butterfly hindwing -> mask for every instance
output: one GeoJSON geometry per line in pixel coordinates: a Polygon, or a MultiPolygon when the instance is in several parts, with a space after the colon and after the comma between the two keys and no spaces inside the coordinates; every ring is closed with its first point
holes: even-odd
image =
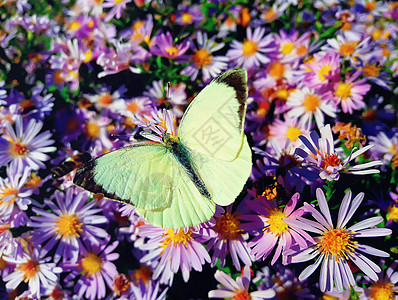
{"type": "Polygon", "coordinates": [[[235,69],[223,73],[212,80],[212,82],[203,89],[192,102],[187,109],[181,121],[178,133],[178,137],[183,144],[190,149],[221,160],[230,161],[234,160],[238,155],[243,142],[244,128],[244,122],[246,111],[247,89],[247,76],[244,70],[235,69]]]}

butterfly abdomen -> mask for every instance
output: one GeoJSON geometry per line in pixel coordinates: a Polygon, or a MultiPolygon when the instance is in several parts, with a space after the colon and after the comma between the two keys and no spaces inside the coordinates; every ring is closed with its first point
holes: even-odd
{"type": "Polygon", "coordinates": [[[203,181],[196,171],[194,167],[190,158],[189,151],[185,148],[183,144],[176,139],[167,134],[164,138],[164,143],[165,141],[166,146],[172,153],[179,162],[184,168],[185,171],[191,180],[202,195],[211,200],[211,195],[203,181]]]}

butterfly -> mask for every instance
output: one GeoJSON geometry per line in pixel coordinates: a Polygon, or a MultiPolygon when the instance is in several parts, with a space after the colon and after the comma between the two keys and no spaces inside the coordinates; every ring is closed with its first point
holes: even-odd
{"type": "Polygon", "coordinates": [[[77,170],[74,180],[74,184],[94,193],[101,193],[107,198],[133,205],[138,213],[150,224],[166,228],[177,228],[196,225],[208,221],[214,215],[216,204],[223,206],[231,204],[241,192],[251,172],[252,166],[251,151],[244,133],[244,127],[247,103],[247,74],[244,70],[232,69],[218,75],[199,93],[186,109],[177,132],[170,130],[170,114],[166,111],[163,125],[167,130],[159,131],[160,126],[155,128],[159,135],[159,140],[139,142],[107,153],[90,161],[77,170]]]}

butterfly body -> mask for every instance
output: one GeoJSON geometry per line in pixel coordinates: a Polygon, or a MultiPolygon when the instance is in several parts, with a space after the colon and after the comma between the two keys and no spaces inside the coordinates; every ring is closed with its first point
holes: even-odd
{"type": "MultiPolygon", "coordinates": [[[[108,198],[134,205],[138,214],[144,217],[149,223],[166,228],[176,228],[195,225],[209,220],[214,213],[216,204],[225,205],[232,203],[239,194],[251,172],[251,151],[243,130],[246,107],[247,89],[246,72],[242,70],[230,70],[219,75],[192,101],[182,119],[177,133],[166,129],[156,142],[141,142],[110,152],[91,161],[78,170],[74,180],[75,184],[95,193],[101,193],[108,198]]],[[[172,120],[167,120],[167,112],[161,124],[173,124],[172,120]]]]}

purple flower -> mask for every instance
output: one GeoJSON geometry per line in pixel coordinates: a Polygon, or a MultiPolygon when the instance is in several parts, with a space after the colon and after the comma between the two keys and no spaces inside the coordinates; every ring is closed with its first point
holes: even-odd
{"type": "Polygon", "coordinates": [[[97,225],[107,223],[107,219],[103,216],[98,214],[102,210],[95,207],[96,201],[87,202],[88,198],[88,193],[71,187],[64,194],[59,191],[56,191],[53,198],[43,200],[51,211],[35,208],[32,210],[40,216],[32,216],[30,225],[38,228],[32,232],[32,241],[37,245],[42,245],[42,248],[48,252],[55,247],[54,260],[56,263],[62,258],[64,262],[68,260],[72,263],[76,262],[78,258],[79,252],[83,247],[82,239],[87,239],[91,244],[96,245],[100,244],[102,239],[108,236],[107,232],[97,225]]]}
{"type": "Polygon", "coordinates": [[[48,160],[49,156],[43,153],[55,151],[56,147],[49,146],[55,142],[50,139],[51,133],[48,131],[38,134],[43,126],[43,122],[32,119],[27,122],[23,122],[22,116],[18,116],[15,123],[15,131],[10,123],[5,123],[6,130],[5,134],[0,137],[0,165],[5,165],[11,162],[16,168],[19,171],[26,167],[36,170],[41,168],[45,168],[45,164],[43,162],[48,160]]]}
{"type": "Polygon", "coordinates": [[[266,299],[270,299],[275,296],[275,292],[273,289],[261,290],[248,293],[249,287],[251,279],[251,272],[249,266],[245,266],[243,272],[242,276],[237,276],[236,281],[231,278],[231,276],[219,270],[216,270],[215,277],[220,284],[216,287],[219,289],[209,291],[208,298],[216,298],[239,299],[250,299],[255,300],[266,299]]]}
{"type": "Polygon", "coordinates": [[[89,240],[85,242],[85,247],[80,248],[80,256],[77,263],[65,263],[61,264],[65,271],[70,273],[65,278],[66,286],[74,286],[73,291],[77,294],[80,299],[84,296],[88,299],[92,300],[105,298],[106,292],[106,287],[112,288],[113,280],[118,274],[116,266],[111,262],[119,258],[119,253],[112,253],[118,245],[119,241],[115,241],[108,246],[109,239],[106,239],[103,244],[91,244],[89,240]],[[76,284],[72,281],[79,276],[76,284]]]}
{"type": "Polygon", "coordinates": [[[188,49],[191,43],[186,39],[180,44],[175,44],[172,36],[170,32],[165,32],[167,34],[161,33],[152,38],[150,50],[152,54],[172,59],[180,58],[188,49]]]}
{"type": "Polygon", "coordinates": [[[185,282],[188,281],[190,272],[192,268],[199,272],[202,271],[202,266],[206,261],[210,263],[211,259],[205,248],[197,241],[198,237],[198,232],[192,228],[169,229],[165,229],[148,225],[143,225],[139,227],[139,234],[150,239],[144,244],[138,247],[141,250],[148,250],[149,252],[141,258],[141,262],[153,265],[154,269],[153,279],[160,279],[161,284],[171,285],[173,281],[174,275],[180,269],[185,282]]]}
{"type": "Polygon", "coordinates": [[[347,228],[346,225],[360,205],[364,197],[364,193],[360,193],[351,201],[351,190],[347,192],[340,206],[336,228],[333,224],[327,201],[322,190],[318,188],[316,194],[321,213],[309,204],[304,202],[304,206],[315,219],[317,222],[302,218],[296,220],[284,219],[287,224],[301,228],[303,230],[318,234],[314,239],[316,242],[307,248],[302,248],[297,251],[292,250],[289,254],[291,262],[295,263],[308,261],[317,258],[316,262],[305,268],[299,277],[300,281],[309,277],[321,264],[320,279],[320,291],[332,291],[335,286],[340,293],[345,288],[349,290],[351,286],[355,287],[356,283],[348,263],[348,261],[352,261],[356,265],[370,278],[376,281],[378,278],[377,273],[381,272],[381,268],[372,261],[362,254],[363,253],[381,257],[389,257],[389,253],[359,243],[356,238],[363,237],[386,236],[391,234],[392,230],[384,228],[373,228],[384,220],[382,217],[372,217],[359,222],[347,228]]]}

